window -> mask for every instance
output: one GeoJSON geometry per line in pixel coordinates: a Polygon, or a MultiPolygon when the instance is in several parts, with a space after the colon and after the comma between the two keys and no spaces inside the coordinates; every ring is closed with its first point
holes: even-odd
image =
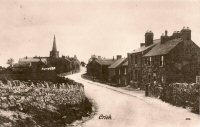
{"type": "Polygon", "coordinates": [[[196,83],[199,84],[200,82],[200,76],[196,76],[196,83]]]}
{"type": "Polygon", "coordinates": [[[121,82],[120,77],[119,79],[119,85],[121,82]]]}
{"type": "Polygon", "coordinates": [[[162,75],[161,80],[162,84],[164,81],[164,77],[162,75]]]}
{"type": "Polygon", "coordinates": [[[153,82],[157,81],[156,80],[156,73],[153,73],[153,82]]]}
{"type": "Polygon", "coordinates": [[[151,60],[149,60],[150,62],[150,66],[152,63],[152,57],[148,58],[151,60]]]}
{"type": "Polygon", "coordinates": [[[135,70],[135,81],[139,80],[138,79],[138,72],[139,71],[135,70]]]}
{"type": "Polygon", "coordinates": [[[164,64],[164,57],[162,55],[160,58],[160,66],[163,66],[164,64]]]}
{"type": "Polygon", "coordinates": [[[119,70],[119,76],[120,74],[120,68],[119,70]]]}
{"type": "Polygon", "coordinates": [[[124,73],[126,76],[126,69],[125,67],[124,73]]]}
{"type": "Polygon", "coordinates": [[[138,58],[136,54],[135,55],[135,64],[139,63],[138,62],[138,58]]]}
{"type": "Polygon", "coordinates": [[[148,59],[148,66],[150,66],[152,61],[152,58],[150,56],[148,59]]]}
{"type": "Polygon", "coordinates": [[[144,62],[146,66],[147,63],[147,58],[144,58],[144,62]]]}
{"type": "Polygon", "coordinates": [[[148,77],[148,81],[150,84],[151,80],[151,75],[149,73],[148,77]]]}

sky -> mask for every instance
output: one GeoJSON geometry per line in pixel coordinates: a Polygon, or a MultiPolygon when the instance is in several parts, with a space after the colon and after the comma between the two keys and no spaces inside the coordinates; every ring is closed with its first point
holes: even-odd
{"type": "Polygon", "coordinates": [[[6,66],[6,62],[9,58],[13,58],[17,63],[19,58],[27,56],[29,57],[38,56],[48,56],[53,44],[53,36],[56,36],[57,49],[59,50],[60,55],[71,56],[76,55],[79,60],[87,62],[87,61],[93,54],[108,58],[118,55],[127,56],[127,53],[135,49],[139,48],[140,44],[144,42],[144,35],[147,30],[152,30],[154,34],[154,39],[158,39],[166,29],[170,36],[175,31],[180,31],[184,26],[189,27],[192,31],[192,39],[196,44],[200,46],[200,1],[196,0],[166,0],[168,1],[160,0],[0,0],[0,61],[0,66],[6,66]]]}

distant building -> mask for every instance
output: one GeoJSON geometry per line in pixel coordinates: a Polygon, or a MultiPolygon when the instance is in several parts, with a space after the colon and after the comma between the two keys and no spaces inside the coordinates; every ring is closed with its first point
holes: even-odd
{"type": "Polygon", "coordinates": [[[129,83],[132,82],[136,83],[140,88],[144,88],[146,84],[150,83],[158,83],[163,84],[161,83],[182,82],[195,82],[195,76],[200,75],[199,71],[200,67],[200,49],[191,39],[191,30],[188,28],[184,28],[180,31],[175,31],[170,37],[165,30],[165,34],[160,37],[162,38],[155,40],[153,38],[153,32],[149,31],[145,34],[145,43],[142,43],[140,48],[129,53],[128,54],[128,65],[129,83]]]}
{"type": "Polygon", "coordinates": [[[60,74],[60,73],[73,72],[71,73],[78,72],[80,69],[80,63],[76,56],[72,57],[66,56],[59,57],[59,51],[57,50],[55,34],[54,36],[52,50],[51,52],[50,50],[50,56],[48,57],[36,57],[38,56],[32,57],[28,57],[20,58],[18,63],[14,65],[13,69],[16,70],[27,70],[29,68],[28,70],[36,71],[43,71],[42,68],[50,68],[55,67],[55,71],[60,74]]]}
{"type": "Polygon", "coordinates": [[[127,67],[125,63],[127,62],[127,59],[125,58],[121,58],[120,54],[119,56],[118,54],[117,59],[113,64],[108,67],[109,71],[109,82],[114,83],[112,84],[120,86],[124,85],[127,85],[127,67]]]}
{"type": "Polygon", "coordinates": [[[100,80],[103,81],[109,82],[113,84],[114,85],[120,86],[127,85],[128,80],[127,73],[128,64],[127,63],[127,59],[122,57],[121,55],[117,55],[117,59],[109,59],[103,58],[99,56],[97,57],[93,55],[90,59],[87,65],[87,75],[92,76],[92,77],[100,80]]]}
{"type": "Polygon", "coordinates": [[[111,59],[101,58],[100,56],[96,57],[97,56],[92,56],[89,60],[88,64],[87,65],[87,74],[93,77],[103,81],[108,81],[108,76],[109,72],[108,67],[113,64],[116,60],[115,59],[111,59]]]}

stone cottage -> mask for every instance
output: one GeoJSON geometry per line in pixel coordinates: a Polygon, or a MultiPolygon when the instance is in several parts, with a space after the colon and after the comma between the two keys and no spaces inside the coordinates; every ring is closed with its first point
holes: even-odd
{"type": "Polygon", "coordinates": [[[133,82],[141,88],[144,89],[145,84],[152,83],[161,83],[182,82],[195,82],[196,75],[199,75],[200,63],[200,49],[191,39],[191,30],[188,28],[184,28],[180,31],[176,31],[169,37],[167,30],[159,39],[155,40],[153,38],[153,32],[149,31],[145,34],[145,43],[140,45],[142,47],[128,54],[128,71],[130,78],[129,82],[133,82]]]}
{"type": "Polygon", "coordinates": [[[114,59],[109,59],[103,58],[99,56],[97,57],[93,55],[89,60],[88,64],[87,65],[87,75],[92,76],[94,78],[98,79],[102,81],[108,81],[109,72],[108,67],[113,64],[116,60],[113,58],[114,59]]]}
{"type": "Polygon", "coordinates": [[[120,54],[119,56],[118,54],[117,59],[113,64],[108,67],[109,71],[109,78],[108,78],[110,83],[112,83],[114,85],[122,86],[127,85],[127,70],[128,64],[126,64],[127,62],[127,58],[121,58],[120,54]]]}

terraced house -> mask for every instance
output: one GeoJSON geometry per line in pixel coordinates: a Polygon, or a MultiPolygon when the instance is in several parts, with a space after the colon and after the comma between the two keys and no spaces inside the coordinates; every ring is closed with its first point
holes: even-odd
{"type": "Polygon", "coordinates": [[[98,79],[102,81],[108,81],[108,76],[109,72],[108,71],[108,67],[113,64],[116,60],[113,58],[114,59],[109,59],[103,58],[100,56],[96,57],[94,54],[89,60],[89,61],[87,65],[87,75],[92,76],[94,78],[98,79]]]}
{"type": "Polygon", "coordinates": [[[123,85],[127,85],[127,69],[128,65],[127,62],[127,58],[122,58],[122,56],[121,55],[117,55],[116,60],[114,57],[111,59],[109,59],[103,58],[99,56],[97,57],[93,55],[89,60],[88,64],[87,65],[87,75],[92,77],[101,81],[105,81],[111,83],[113,85],[121,86],[123,85]]]}
{"type": "Polygon", "coordinates": [[[109,73],[109,78],[108,78],[110,83],[112,83],[114,85],[122,86],[126,86],[127,84],[127,66],[128,66],[127,62],[127,58],[120,58],[122,57],[118,55],[117,58],[117,59],[113,64],[108,67],[109,73]]]}
{"type": "Polygon", "coordinates": [[[180,31],[176,31],[169,37],[167,31],[158,39],[154,40],[153,37],[154,36],[153,32],[149,31],[145,34],[145,43],[142,43],[140,48],[129,53],[128,54],[128,64],[129,82],[136,85],[138,87],[144,89],[146,84],[158,83],[159,84],[165,83],[180,82],[195,82],[196,76],[200,74],[199,72],[200,66],[200,49],[191,39],[191,30],[188,28],[184,28],[180,31]]]}

